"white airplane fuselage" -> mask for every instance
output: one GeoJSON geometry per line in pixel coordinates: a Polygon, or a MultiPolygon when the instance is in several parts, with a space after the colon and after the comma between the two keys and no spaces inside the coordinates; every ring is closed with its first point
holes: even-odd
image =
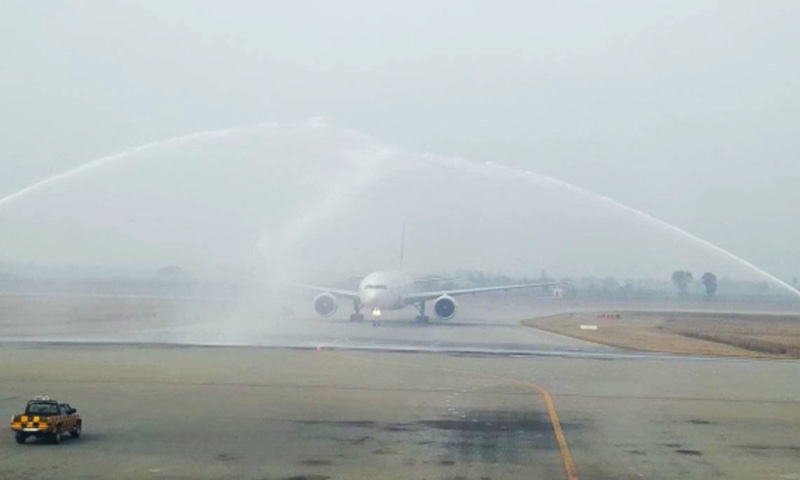
{"type": "Polygon", "coordinates": [[[360,283],[358,290],[361,305],[370,311],[379,310],[396,310],[401,309],[407,306],[404,299],[407,295],[413,291],[414,281],[410,276],[402,272],[396,271],[379,271],[368,274],[360,283]]]}
{"type": "Polygon", "coordinates": [[[432,302],[433,312],[439,320],[450,320],[456,315],[457,305],[454,297],[460,295],[556,285],[554,282],[516,284],[504,285],[421,291],[416,290],[417,284],[409,275],[399,271],[377,271],[365,276],[360,283],[357,291],[308,285],[295,285],[299,287],[314,291],[318,293],[313,302],[314,309],[320,316],[329,317],[335,314],[340,299],[344,298],[352,301],[354,310],[350,317],[351,321],[364,321],[363,311],[371,312],[374,324],[379,324],[382,310],[399,310],[409,306],[416,308],[419,314],[416,318],[418,322],[426,323],[430,320],[426,313],[426,302],[432,302]]]}

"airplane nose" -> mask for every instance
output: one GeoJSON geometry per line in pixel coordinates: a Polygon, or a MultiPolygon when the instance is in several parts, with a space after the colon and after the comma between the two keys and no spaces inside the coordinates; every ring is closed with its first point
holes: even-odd
{"type": "Polygon", "coordinates": [[[376,298],[376,292],[370,291],[363,291],[361,295],[361,301],[364,306],[371,308],[375,304],[376,298]]]}
{"type": "Polygon", "coordinates": [[[368,290],[361,293],[361,301],[364,306],[370,308],[379,307],[381,302],[381,292],[368,290]]]}

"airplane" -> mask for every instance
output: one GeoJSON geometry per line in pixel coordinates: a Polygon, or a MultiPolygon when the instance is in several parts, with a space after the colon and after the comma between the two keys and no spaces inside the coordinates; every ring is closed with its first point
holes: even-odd
{"type": "Polygon", "coordinates": [[[427,323],[431,320],[426,314],[426,302],[433,301],[433,311],[440,320],[450,320],[456,315],[457,305],[454,297],[459,295],[527,288],[550,286],[559,286],[557,282],[530,283],[485,287],[427,291],[416,292],[414,287],[417,283],[430,281],[426,279],[415,282],[410,276],[400,271],[378,271],[366,275],[361,281],[357,291],[346,290],[309,285],[293,284],[297,287],[318,292],[312,303],[315,310],[321,317],[329,317],[336,313],[340,297],[353,301],[354,312],[350,315],[350,321],[364,321],[364,315],[360,312],[365,308],[371,311],[373,325],[379,325],[382,312],[386,310],[399,310],[413,305],[418,310],[417,323],[427,323]]]}

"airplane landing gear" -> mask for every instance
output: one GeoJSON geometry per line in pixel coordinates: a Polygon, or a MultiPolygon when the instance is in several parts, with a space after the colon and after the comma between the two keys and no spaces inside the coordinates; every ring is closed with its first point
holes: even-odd
{"type": "Polygon", "coordinates": [[[350,322],[360,322],[364,320],[364,316],[361,312],[362,305],[359,300],[354,300],[353,305],[354,309],[354,313],[350,314],[350,322]]]}
{"type": "Polygon", "coordinates": [[[415,306],[419,313],[415,320],[416,322],[422,324],[426,324],[430,322],[430,318],[425,314],[425,302],[421,302],[413,305],[415,306]]]}

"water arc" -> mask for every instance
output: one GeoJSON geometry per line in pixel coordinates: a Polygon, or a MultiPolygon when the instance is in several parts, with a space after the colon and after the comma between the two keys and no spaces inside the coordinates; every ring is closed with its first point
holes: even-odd
{"type": "MultiPolygon", "coordinates": [[[[331,127],[316,120],[303,125],[286,125],[271,123],[201,132],[150,143],[95,160],[30,185],[0,199],[0,213],[26,199],[94,173],[112,172],[111,166],[131,164],[133,159],[144,159],[155,168],[167,169],[172,176],[194,175],[200,191],[210,197],[219,190],[212,185],[214,178],[205,178],[199,173],[202,167],[236,163],[228,157],[227,141],[239,142],[241,149],[235,153],[241,172],[228,174],[229,183],[245,187],[227,190],[224,194],[232,197],[228,209],[209,206],[210,217],[221,223],[219,229],[246,229],[247,238],[234,245],[225,245],[222,240],[207,247],[206,256],[222,250],[241,249],[256,242],[261,253],[272,252],[279,258],[285,250],[298,249],[297,256],[308,256],[306,252],[326,249],[323,239],[314,244],[315,231],[325,230],[328,237],[342,236],[338,244],[346,248],[352,232],[366,229],[364,244],[357,247],[366,258],[375,259],[380,251],[371,256],[369,242],[383,247],[383,240],[370,233],[370,226],[390,232],[399,218],[388,216],[382,224],[376,209],[364,208],[357,220],[354,213],[343,228],[341,211],[372,206],[394,211],[391,202],[383,203],[390,194],[398,198],[413,196],[416,187],[427,197],[412,204],[418,211],[435,210],[421,215],[421,223],[434,232],[437,223],[458,231],[470,218],[454,223],[448,217],[463,215],[458,202],[469,204],[471,192],[483,189],[492,196],[510,195],[513,189],[519,204],[530,202],[531,210],[546,217],[549,209],[540,207],[540,197],[526,196],[525,189],[514,190],[516,185],[559,194],[561,203],[552,208],[558,209],[571,202],[580,203],[574,210],[598,207],[598,211],[612,212],[673,235],[724,258],[780,286],[795,295],[800,295],[794,288],[755,265],[712,243],[655,217],[612,199],[557,179],[496,164],[479,164],[462,159],[433,155],[410,154],[390,148],[360,132],[331,127]],[[172,172],[166,167],[162,156],[167,152],[178,158],[172,172]],[[272,228],[253,227],[263,212],[272,228]],[[246,168],[259,168],[260,175],[247,175],[246,168]],[[447,183],[460,187],[447,192],[447,183]],[[283,212],[273,206],[288,206],[283,212]]],[[[193,202],[190,190],[181,195],[171,192],[168,179],[142,180],[161,187],[164,193],[161,197],[184,207],[193,202]]],[[[514,210],[521,224],[537,221],[520,210],[514,210]]],[[[106,193],[114,186],[124,187],[123,180],[110,178],[106,193]]],[[[519,244],[491,244],[486,247],[519,249],[519,244]]],[[[506,209],[499,198],[490,205],[497,211],[506,209]]],[[[484,208],[483,219],[492,224],[492,212],[484,208]]],[[[511,230],[515,224],[510,220],[497,228],[511,230]]],[[[556,229],[565,227],[554,220],[544,224],[556,229]]],[[[148,223],[145,214],[134,218],[135,222],[148,223]]],[[[200,228],[204,219],[197,219],[190,228],[200,228]]],[[[158,209],[158,204],[147,204],[149,213],[158,209]]],[[[453,257],[451,264],[470,255],[462,252],[462,257],[453,257]]],[[[478,212],[482,207],[478,203],[469,205],[478,212]]]]}

